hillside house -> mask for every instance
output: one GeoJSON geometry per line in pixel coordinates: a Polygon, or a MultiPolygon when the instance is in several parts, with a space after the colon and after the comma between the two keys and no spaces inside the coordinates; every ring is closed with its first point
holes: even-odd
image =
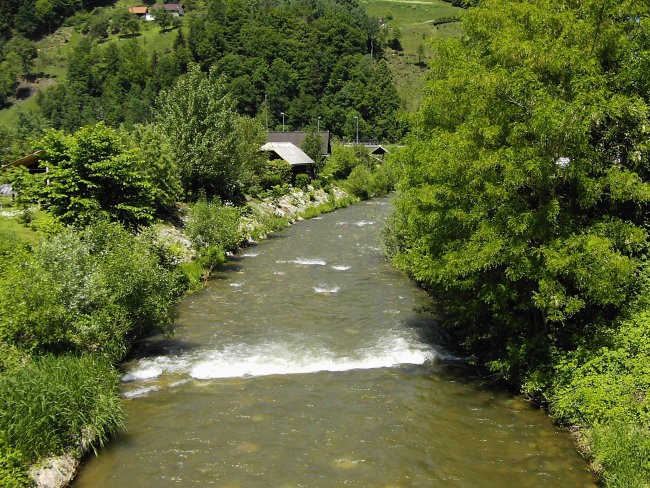
{"type": "Polygon", "coordinates": [[[161,4],[157,3],[151,6],[151,11],[159,10],[160,9],[164,9],[168,11],[172,16],[177,17],[184,15],[184,10],[182,4],[178,3],[169,3],[161,4]]]}
{"type": "Polygon", "coordinates": [[[148,20],[146,16],[150,16],[147,6],[135,6],[133,7],[129,7],[129,12],[134,15],[140,20],[148,20]]]}

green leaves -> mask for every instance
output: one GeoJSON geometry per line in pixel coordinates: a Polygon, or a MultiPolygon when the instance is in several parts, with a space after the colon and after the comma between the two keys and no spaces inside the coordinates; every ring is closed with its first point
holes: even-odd
{"type": "Polygon", "coordinates": [[[437,43],[431,68],[428,91],[406,151],[400,157],[405,168],[392,236],[395,260],[428,288],[449,314],[450,322],[463,326],[471,352],[516,383],[548,363],[551,357],[582,342],[592,324],[611,324],[638,289],[639,269],[647,249],[647,219],[650,171],[648,147],[648,93],[637,69],[650,45],[645,2],[631,0],[620,3],[587,2],[486,0],[467,12],[462,21],[465,32],[463,40],[437,43]]]}
{"type": "Polygon", "coordinates": [[[196,198],[201,190],[211,197],[216,195],[226,199],[232,198],[238,191],[242,162],[237,159],[237,150],[238,142],[245,143],[237,140],[237,117],[233,103],[227,94],[222,79],[213,71],[209,76],[201,72],[198,66],[194,64],[185,76],[178,78],[172,89],[162,92],[159,98],[157,117],[157,122],[164,130],[171,140],[174,155],[179,165],[183,188],[188,196],[196,198]]]}
{"type": "Polygon", "coordinates": [[[20,254],[6,265],[0,284],[0,341],[32,353],[57,352],[93,352],[107,357],[113,361],[120,361],[129,349],[131,340],[150,328],[167,329],[174,316],[174,306],[182,291],[182,284],[177,273],[161,266],[157,255],[144,240],[134,237],[116,224],[98,223],[78,234],[68,230],[38,245],[32,254],[20,254]]]}
{"type": "Polygon", "coordinates": [[[164,204],[156,196],[152,182],[153,178],[140,150],[124,142],[122,136],[116,131],[101,123],[81,129],[71,137],[57,131],[49,131],[39,144],[43,152],[43,165],[51,169],[47,176],[51,183],[41,190],[44,205],[63,222],[78,225],[87,225],[100,217],[120,222],[129,227],[137,227],[151,222],[156,211],[156,203],[164,204]]]}

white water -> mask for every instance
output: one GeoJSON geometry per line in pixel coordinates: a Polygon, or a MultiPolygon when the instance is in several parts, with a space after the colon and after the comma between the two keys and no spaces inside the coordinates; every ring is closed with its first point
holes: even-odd
{"type": "MultiPolygon", "coordinates": [[[[423,364],[436,358],[436,352],[424,344],[396,335],[388,335],[372,346],[352,351],[345,357],[328,350],[305,350],[296,344],[282,343],[268,343],[255,345],[237,344],[228,345],[222,349],[202,351],[184,356],[163,356],[140,360],[133,369],[122,377],[123,382],[144,382],[165,375],[172,375],[197,379],[207,379],[314,373],[324,371],[343,371],[392,367],[407,364],[423,364]]],[[[140,396],[156,388],[134,388],[125,396],[140,396]]]]}

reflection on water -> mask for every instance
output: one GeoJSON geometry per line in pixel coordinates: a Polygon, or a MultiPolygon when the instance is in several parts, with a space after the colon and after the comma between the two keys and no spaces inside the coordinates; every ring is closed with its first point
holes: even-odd
{"type": "Polygon", "coordinates": [[[125,366],[124,391],[129,429],[98,458],[89,459],[74,486],[80,487],[190,486],[320,486],[568,487],[593,487],[591,478],[565,434],[550,424],[546,416],[518,399],[474,382],[461,362],[430,342],[435,327],[430,316],[416,312],[429,304],[425,294],[389,265],[381,256],[378,231],[390,207],[384,198],[301,223],[280,236],[245,251],[204,291],[184,300],[174,339],[156,338],[146,341],[139,356],[125,366]]]}

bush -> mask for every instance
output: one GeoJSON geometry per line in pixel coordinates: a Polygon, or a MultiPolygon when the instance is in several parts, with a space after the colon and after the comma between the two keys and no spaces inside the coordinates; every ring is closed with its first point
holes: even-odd
{"type": "Polygon", "coordinates": [[[343,179],[349,176],[352,171],[356,166],[361,165],[370,166],[367,150],[361,145],[353,146],[334,145],[332,149],[332,154],[327,160],[321,173],[323,178],[328,179],[343,179]]]}
{"type": "Polygon", "coordinates": [[[243,239],[239,230],[240,218],[238,208],[222,204],[218,198],[211,201],[201,198],[190,210],[186,230],[187,234],[200,254],[207,252],[210,248],[217,247],[226,251],[234,251],[243,239]]]}
{"type": "Polygon", "coordinates": [[[286,161],[278,159],[276,160],[268,161],[265,172],[262,175],[260,182],[262,189],[268,190],[276,186],[281,186],[290,184],[291,178],[291,166],[286,161]]]}
{"type": "Polygon", "coordinates": [[[345,185],[352,195],[362,199],[367,199],[372,195],[373,176],[370,170],[364,166],[357,166],[352,171],[346,181],[345,185]]]}
{"type": "Polygon", "coordinates": [[[175,305],[183,290],[181,273],[162,266],[156,253],[142,240],[134,237],[117,224],[98,223],[79,234],[69,230],[39,244],[32,255],[24,254],[9,263],[0,282],[0,341],[30,353],[91,351],[105,355],[113,361],[120,361],[128,351],[132,339],[155,327],[165,331],[175,316],[175,305]]]}
{"type": "Polygon", "coordinates": [[[203,252],[199,262],[204,270],[206,270],[209,272],[219,268],[225,263],[226,259],[224,249],[217,245],[209,247],[203,252]]]}
{"type": "Polygon", "coordinates": [[[15,449],[7,442],[6,437],[2,431],[0,431],[0,479],[4,488],[17,488],[29,486],[31,484],[28,475],[24,458],[21,452],[15,449]]]}
{"type": "Polygon", "coordinates": [[[300,188],[304,191],[306,191],[310,182],[310,176],[304,173],[301,173],[296,175],[295,186],[296,188],[300,188]]]}
{"type": "MultiPolygon", "coordinates": [[[[8,444],[13,452],[14,465],[18,462],[32,463],[44,456],[61,453],[70,446],[79,446],[83,443],[90,443],[93,450],[102,447],[112,434],[123,426],[124,417],[119,396],[119,375],[107,361],[95,356],[85,355],[81,357],[66,355],[60,357],[47,355],[8,376],[0,377],[0,432],[4,433],[5,450],[8,444]]],[[[3,443],[0,437],[0,449],[3,443]]]]}

